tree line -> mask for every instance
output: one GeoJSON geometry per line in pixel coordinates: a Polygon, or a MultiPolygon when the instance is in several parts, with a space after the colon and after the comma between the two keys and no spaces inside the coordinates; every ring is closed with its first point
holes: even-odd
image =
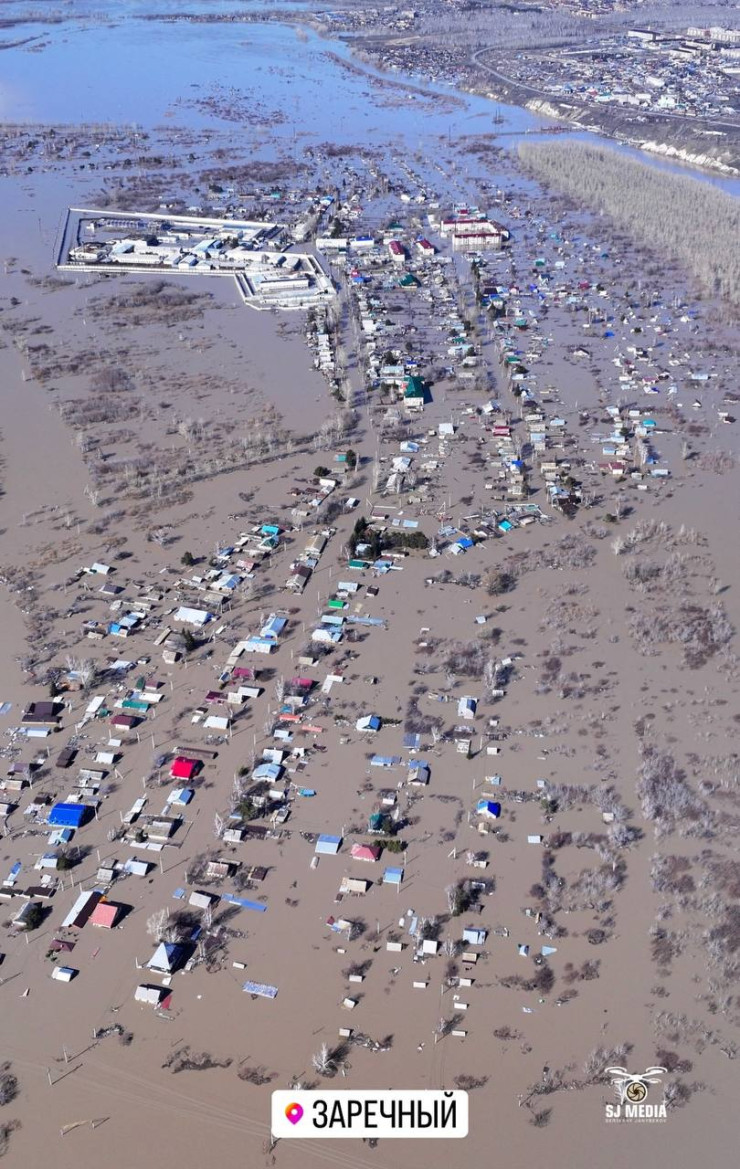
{"type": "Polygon", "coordinates": [[[541,181],[575,200],[607,215],[634,238],[668,259],[679,262],[697,277],[706,291],[740,307],[740,201],[705,182],[655,169],[616,151],[578,142],[524,143],[519,146],[519,156],[526,170],[541,181]]]}

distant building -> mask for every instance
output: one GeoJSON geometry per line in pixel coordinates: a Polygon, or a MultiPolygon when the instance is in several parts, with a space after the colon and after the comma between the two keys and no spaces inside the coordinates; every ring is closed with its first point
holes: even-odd
{"type": "Polygon", "coordinates": [[[404,262],[406,257],[406,253],[402,244],[398,240],[394,239],[389,242],[388,248],[392,259],[395,263],[400,264],[404,262]]]}

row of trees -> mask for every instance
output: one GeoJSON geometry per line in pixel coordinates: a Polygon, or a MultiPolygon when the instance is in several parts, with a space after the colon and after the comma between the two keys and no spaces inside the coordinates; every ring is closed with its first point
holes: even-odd
{"type": "Polygon", "coordinates": [[[706,290],[740,308],[740,202],[705,182],[655,169],[616,151],[578,142],[559,142],[543,144],[524,143],[519,146],[519,156],[525,167],[539,179],[577,201],[607,215],[639,241],[669,259],[681,263],[699,279],[706,290]]]}

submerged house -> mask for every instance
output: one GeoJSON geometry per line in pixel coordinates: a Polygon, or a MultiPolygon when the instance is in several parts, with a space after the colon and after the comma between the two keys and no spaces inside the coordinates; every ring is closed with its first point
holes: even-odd
{"type": "Polygon", "coordinates": [[[501,812],[501,807],[500,803],[486,799],[482,799],[477,802],[476,809],[477,815],[490,819],[499,819],[501,812]]]}
{"type": "Polygon", "coordinates": [[[323,834],[318,837],[315,847],[315,853],[321,855],[335,855],[339,852],[343,837],[329,834],[323,834]]]}
{"type": "Polygon", "coordinates": [[[104,928],[110,929],[114,928],[119,921],[125,909],[122,905],[108,901],[103,897],[95,907],[89,919],[90,924],[104,928]]]}
{"type": "Polygon", "coordinates": [[[380,717],[373,715],[361,717],[357,720],[355,725],[357,730],[364,731],[377,732],[381,727],[382,723],[380,717]]]}
{"type": "Polygon", "coordinates": [[[408,377],[405,384],[403,397],[405,406],[410,410],[423,410],[425,401],[425,392],[423,380],[417,376],[413,375],[408,377]]]}
{"type": "Polygon", "coordinates": [[[61,802],[53,805],[49,813],[47,822],[50,827],[79,829],[91,818],[93,811],[89,805],[80,803],[69,803],[61,802]]]}
{"type": "Polygon", "coordinates": [[[191,780],[196,776],[201,766],[200,761],[191,759],[184,756],[177,756],[173,761],[171,766],[170,773],[172,778],[191,780]]]}
{"type": "Polygon", "coordinates": [[[157,947],[152,957],[146,965],[148,969],[163,974],[172,974],[184,964],[187,958],[187,948],[181,944],[161,942],[157,947]]]}
{"type": "Polygon", "coordinates": [[[379,846],[366,844],[357,843],[352,846],[350,854],[353,859],[361,861],[373,863],[377,862],[380,858],[382,849],[379,846]]]}

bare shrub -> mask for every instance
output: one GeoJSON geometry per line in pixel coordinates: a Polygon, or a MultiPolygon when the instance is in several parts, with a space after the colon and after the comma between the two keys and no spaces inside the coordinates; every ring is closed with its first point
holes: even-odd
{"type": "Polygon", "coordinates": [[[237,1074],[239,1079],[259,1087],[270,1083],[277,1077],[277,1073],[268,1071],[264,1066],[245,1066],[240,1068],[237,1074]]]}
{"type": "Polygon", "coordinates": [[[639,770],[636,788],[645,819],[653,821],[656,837],[675,832],[680,822],[682,831],[687,832],[701,825],[707,833],[710,827],[704,823],[707,813],[706,806],[689,784],[684,773],[678,769],[672,756],[649,747],[643,751],[643,761],[639,770]]]}
{"type": "Polygon", "coordinates": [[[466,1074],[460,1074],[455,1076],[453,1082],[456,1088],[461,1090],[470,1091],[480,1088],[485,1087],[489,1080],[488,1076],[477,1077],[466,1074]]]}
{"type": "Polygon", "coordinates": [[[17,1079],[11,1072],[11,1064],[7,1062],[0,1066],[0,1106],[5,1106],[14,1100],[18,1094],[19,1088],[17,1079]]]}
{"type": "Polygon", "coordinates": [[[668,893],[684,898],[695,891],[696,887],[695,882],[689,871],[691,867],[690,858],[684,857],[658,854],[652,858],[651,873],[651,878],[653,890],[660,893],[668,893]]]}
{"type": "Polygon", "coordinates": [[[499,596],[510,592],[515,588],[516,582],[516,578],[514,574],[504,569],[490,569],[486,576],[486,590],[489,596],[499,596]]]}
{"type": "Polygon", "coordinates": [[[665,608],[655,612],[640,611],[632,614],[629,624],[641,650],[646,653],[654,653],[656,645],[667,644],[676,645],[681,648],[685,666],[694,669],[701,667],[728,645],[733,636],[734,630],[721,604],[717,603],[708,607],[695,603],[685,603],[675,608],[665,608]]]}

